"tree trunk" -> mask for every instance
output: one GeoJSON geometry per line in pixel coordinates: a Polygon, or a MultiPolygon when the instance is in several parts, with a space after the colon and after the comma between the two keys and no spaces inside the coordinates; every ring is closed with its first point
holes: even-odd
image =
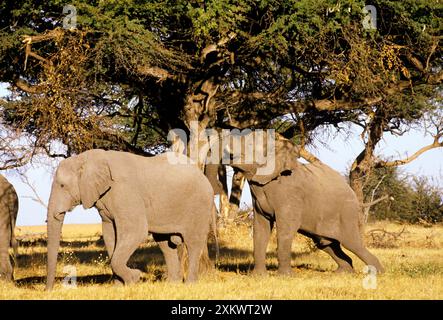
{"type": "MultiPolygon", "coordinates": [[[[209,149],[209,144],[204,132],[210,123],[214,121],[216,116],[215,111],[215,102],[212,98],[216,93],[219,86],[215,84],[214,77],[210,77],[207,79],[198,81],[191,85],[185,98],[184,115],[184,124],[188,127],[190,134],[187,151],[188,155],[191,159],[195,161],[201,171],[205,171],[205,164],[209,149]]],[[[209,258],[207,246],[200,256],[199,273],[203,273],[213,269],[214,265],[209,258]]],[[[185,250],[180,254],[182,261],[187,261],[185,250]]],[[[226,190],[226,198],[227,196],[227,188],[226,190]]]]}
{"type": "Polygon", "coordinates": [[[362,208],[359,213],[359,226],[361,231],[363,232],[363,228],[365,224],[364,209],[364,188],[366,180],[370,174],[374,166],[374,151],[377,144],[383,136],[384,119],[383,115],[378,115],[379,112],[383,112],[382,109],[378,109],[362,135],[367,134],[367,141],[365,141],[365,148],[357,157],[353,163],[350,171],[349,178],[350,186],[354,191],[362,208]]]}
{"type": "Polygon", "coordinates": [[[350,185],[356,195],[358,200],[362,205],[364,202],[364,194],[363,190],[364,184],[364,180],[367,173],[367,171],[362,169],[361,167],[357,167],[359,168],[351,169],[350,173],[349,178],[350,185]]]}
{"type": "Polygon", "coordinates": [[[349,175],[349,182],[351,187],[355,193],[360,204],[359,219],[359,229],[363,232],[364,227],[365,223],[364,202],[364,188],[365,182],[372,168],[371,164],[372,162],[372,156],[368,155],[372,153],[365,152],[368,151],[365,149],[354,162],[349,175]]]}

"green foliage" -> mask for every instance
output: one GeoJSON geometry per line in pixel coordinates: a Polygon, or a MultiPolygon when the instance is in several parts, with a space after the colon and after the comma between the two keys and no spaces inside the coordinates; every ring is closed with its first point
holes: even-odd
{"type": "Polygon", "coordinates": [[[417,217],[413,217],[413,222],[418,222],[423,221],[432,223],[441,222],[443,221],[443,194],[442,190],[433,185],[429,178],[425,177],[413,177],[413,181],[412,185],[414,191],[411,198],[411,202],[416,211],[417,217]]]}
{"type": "Polygon", "coordinates": [[[365,197],[365,202],[370,202],[375,188],[374,200],[387,195],[392,198],[380,202],[372,207],[370,213],[370,219],[382,220],[385,219],[413,223],[432,223],[443,222],[443,190],[437,187],[435,182],[425,177],[404,175],[397,167],[389,167],[387,168],[374,169],[364,189],[365,197]]]}
{"type": "MultiPolygon", "coordinates": [[[[438,94],[439,82],[429,83],[441,69],[441,48],[438,44],[442,23],[440,2],[436,0],[376,1],[378,30],[365,30],[362,25],[364,0],[337,1],[333,0],[176,0],[92,0],[18,0],[0,2],[0,81],[14,84],[19,77],[32,85],[40,85],[43,94],[37,95],[17,89],[8,106],[0,109],[8,113],[9,125],[16,129],[24,129],[44,145],[57,138],[77,150],[103,145],[140,151],[165,141],[167,131],[174,127],[186,128],[189,121],[209,117],[209,124],[217,127],[250,126],[251,119],[255,120],[253,126],[268,127],[277,118],[289,112],[297,113],[298,124],[304,123],[304,135],[309,135],[316,127],[348,121],[359,122],[362,114],[369,115],[380,108],[387,128],[419,119],[433,105],[428,102],[438,94]],[[68,31],[61,28],[64,18],[63,7],[68,3],[77,9],[77,29],[68,31]],[[48,36],[54,29],[59,32],[55,38],[33,42],[31,49],[34,56],[26,56],[22,35],[48,36]],[[339,101],[344,104],[322,111],[312,102],[320,100],[339,101]],[[218,88],[211,104],[206,103],[203,84],[209,83],[218,88]],[[47,125],[48,115],[70,114],[68,122],[47,125]],[[128,108],[127,103],[135,96],[141,97],[137,108],[128,108]],[[421,62],[422,68],[414,66],[409,57],[421,62]],[[66,129],[75,127],[81,131],[76,135],[66,129]]],[[[289,130],[290,138],[301,135],[297,129],[289,130]]]]}

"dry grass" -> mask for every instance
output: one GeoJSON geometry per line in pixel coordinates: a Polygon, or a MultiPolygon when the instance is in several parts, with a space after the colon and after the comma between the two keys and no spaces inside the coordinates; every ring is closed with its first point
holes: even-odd
{"type": "Polygon", "coordinates": [[[386,273],[377,277],[377,289],[364,289],[363,282],[366,276],[363,272],[363,263],[353,256],[357,274],[334,274],[335,265],[331,258],[321,251],[314,249],[311,242],[302,236],[296,236],[293,247],[293,269],[296,274],[292,277],[281,277],[276,275],[277,260],[275,252],[276,244],[274,235],[270,245],[267,263],[269,271],[268,275],[263,277],[253,277],[248,274],[252,267],[252,241],[248,224],[233,226],[220,230],[220,239],[221,251],[218,270],[203,276],[199,282],[191,285],[179,284],[170,284],[162,280],[165,270],[163,258],[155,243],[148,242],[139,249],[130,260],[130,264],[144,271],[143,282],[127,287],[116,287],[110,282],[111,272],[103,245],[100,239],[101,225],[65,225],[63,232],[63,240],[58,271],[59,280],[54,291],[44,292],[46,249],[44,240],[46,227],[20,227],[17,233],[21,241],[18,260],[19,266],[15,273],[16,285],[0,283],[0,299],[241,299],[443,299],[443,226],[426,227],[379,222],[367,226],[367,241],[372,252],[378,256],[386,268],[386,273]],[[61,283],[63,276],[63,268],[67,265],[75,265],[77,273],[77,287],[73,289],[66,288],[61,283]]]}

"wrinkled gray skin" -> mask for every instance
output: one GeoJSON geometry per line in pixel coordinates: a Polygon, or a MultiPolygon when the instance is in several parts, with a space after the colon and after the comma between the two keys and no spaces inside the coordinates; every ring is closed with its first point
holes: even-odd
{"type": "MultiPolygon", "coordinates": [[[[188,251],[189,267],[187,281],[195,281],[198,277],[198,267],[200,254],[206,245],[214,207],[213,194],[210,184],[204,175],[194,164],[173,165],[168,162],[166,154],[150,157],[143,157],[124,152],[97,150],[90,150],[62,161],[57,169],[52,186],[47,215],[48,243],[47,289],[51,289],[54,283],[58,251],[63,220],[66,212],[81,204],[86,209],[95,206],[98,210],[103,222],[103,237],[111,262],[112,272],[126,284],[136,283],[140,277],[140,270],[127,268],[128,259],[142,242],[146,239],[148,232],[152,232],[164,255],[167,267],[169,281],[181,281],[183,277],[177,252],[177,245],[184,242],[188,251]]],[[[185,157],[176,153],[175,156],[185,157]]]]}
{"type": "MultiPolygon", "coordinates": [[[[291,246],[296,231],[311,238],[318,247],[330,255],[338,265],[338,272],[353,272],[352,259],[341,250],[342,246],[354,253],[368,265],[374,266],[378,272],[383,272],[383,268],[378,259],[367,250],[364,246],[359,228],[359,213],[361,209],[355,194],[343,177],[337,172],[321,162],[313,164],[302,164],[296,160],[299,156],[297,148],[286,139],[280,138],[275,142],[275,170],[271,173],[264,175],[257,174],[262,166],[255,164],[230,164],[243,171],[250,185],[254,209],[253,239],[254,243],[254,274],[262,274],[266,272],[265,260],[267,247],[274,223],[277,229],[278,255],[278,273],[283,274],[291,274],[291,246]]],[[[213,187],[217,188],[215,171],[213,166],[206,173],[213,187]]],[[[240,158],[245,158],[243,153],[240,158]]]]}
{"type": "Polygon", "coordinates": [[[9,254],[9,248],[13,247],[16,252],[16,241],[14,235],[14,231],[18,209],[18,198],[14,188],[4,177],[0,175],[0,280],[13,281],[13,268],[9,254]]]}

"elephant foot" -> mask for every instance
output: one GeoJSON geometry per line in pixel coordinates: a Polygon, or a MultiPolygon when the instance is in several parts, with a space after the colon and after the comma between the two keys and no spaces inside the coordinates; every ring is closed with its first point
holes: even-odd
{"type": "MultiPolygon", "coordinates": [[[[118,275],[118,277],[122,279],[124,285],[128,285],[136,283],[140,280],[141,276],[141,271],[136,269],[129,269],[129,267],[127,272],[126,270],[126,274],[122,275],[118,275]]],[[[114,282],[115,284],[121,281],[119,280],[121,279],[116,278],[114,282]]]]}
{"type": "Polygon", "coordinates": [[[277,272],[277,273],[279,276],[288,277],[294,276],[294,273],[291,268],[279,268],[277,272]]]}
{"type": "Polygon", "coordinates": [[[377,268],[377,272],[378,274],[382,274],[385,273],[385,270],[383,266],[379,264],[377,268]]]}
{"type": "Polygon", "coordinates": [[[354,269],[350,267],[346,267],[340,266],[334,271],[334,273],[339,274],[348,274],[355,273],[354,269]]]}
{"type": "Polygon", "coordinates": [[[0,281],[3,281],[9,283],[9,282],[13,282],[13,278],[12,274],[0,274],[0,281]]]}
{"type": "Polygon", "coordinates": [[[117,278],[116,277],[113,281],[113,286],[116,287],[123,287],[124,285],[123,281],[117,278]]]}
{"type": "Polygon", "coordinates": [[[186,284],[192,284],[197,282],[198,281],[198,277],[196,276],[190,276],[188,275],[187,279],[185,281],[186,284]]]}
{"type": "Polygon", "coordinates": [[[140,270],[136,269],[130,269],[130,279],[128,284],[137,283],[140,279],[142,274],[140,270]]]}
{"type": "Polygon", "coordinates": [[[173,274],[168,274],[166,278],[166,281],[170,283],[178,283],[183,281],[183,277],[181,275],[173,274]]]}
{"type": "MultiPolygon", "coordinates": [[[[5,260],[2,256],[2,254],[0,254],[0,280],[3,281],[8,282],[12,282],[13,280],[13,270],[12,266],[9,262],[9,260],[5,260]]],[[[9,257],[6,258],[9,259],[9,257]]]]}
{"type": "Polygon", "coordinates": [[[254,276],[265,276],[267,273],[266,268],[258,268],[256,267],[252,270],[251,275],[254,276]]]}
{"type": "Polygon", "coordinates": [[[386,272],[382,265],[378,263],[379,264],[375,264],[365,265],[362,271],[363,273],[380,275],[386,272]]]}

